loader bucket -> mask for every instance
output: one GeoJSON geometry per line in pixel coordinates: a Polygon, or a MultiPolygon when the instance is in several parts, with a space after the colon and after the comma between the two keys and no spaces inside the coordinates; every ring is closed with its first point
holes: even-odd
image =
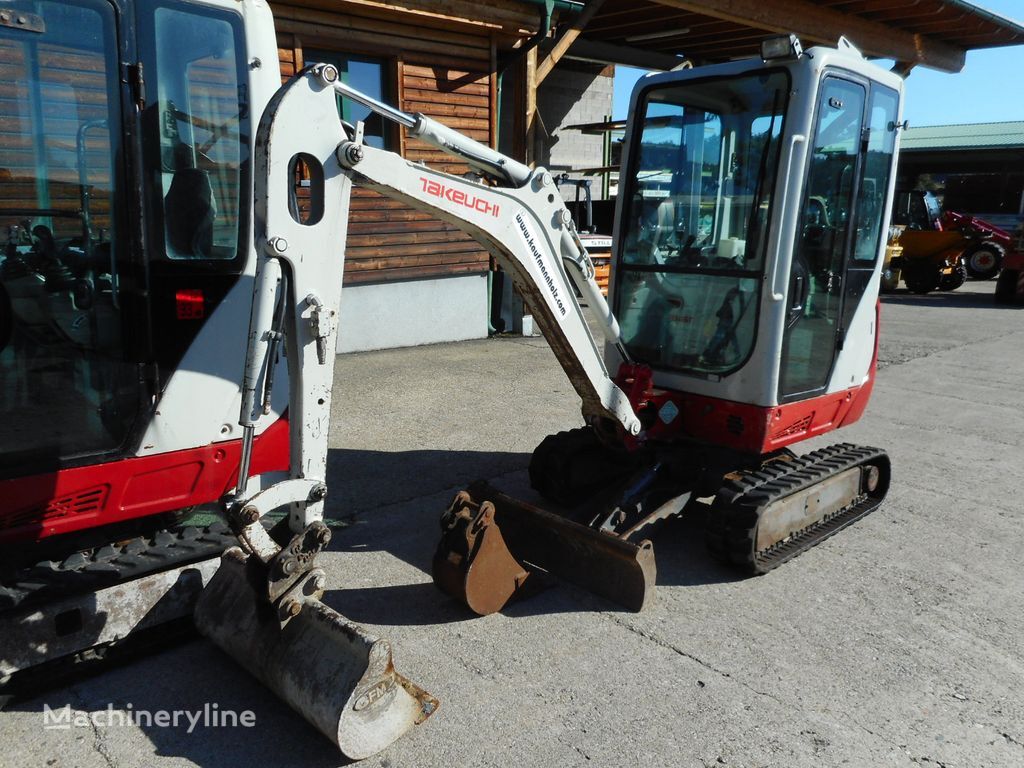
{"type": "Polygon", "coordinates": [[[437,709],[438,701],[394,670],[390,645],[386,640],[373,636],[318,600],[319,591],[304,596],[282,627],[278,610],[263,597],[266,587],[261,564],[235,547],[224,553],[221,566],[199,598],[195,614],[197,628],[337,745],[345,756],[357,761],[382,751],[413,726],[421,723],[437,709]]]}

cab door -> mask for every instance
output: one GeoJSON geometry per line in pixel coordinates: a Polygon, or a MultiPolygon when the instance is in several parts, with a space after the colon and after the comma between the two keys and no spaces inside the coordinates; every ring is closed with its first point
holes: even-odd
{"type": "Polygon", "coordinates": [[[206,322],[239,280],[249,254],[251,201],[249,71],[243,17],[234,9],[178,0],[136,0],[138,45],[146,82],[139,119],[142,151],[141,179],[146,225],[146,257],[153,342],[151,353],[162,388],[177,369],[184,354],[200,336],[206,322]]]}
{"type": "Polygon", "coordinates": [[[0,359],[0,475],[31,474],[120,452],[127,441],[143,401],[138,366],[133,360],[134,334],[146,324],[131,293],[140,285],[132,271],[131,227],[125,190],[124,89],[120,70],[118,28],[122,20],[115,6],[105,0],[64,0],[60,2],[17,0],[2,5],[6,12],[0,20],[0,359]]]}
{"type": "Polygon", "coordinates": [[[833,75],[823,79],[813,142],[809,150],[810,154],[802,204],[802,219],[793,253],[787,314],[780,373],[780,402],[799,400],[821,392],[826,388],[838,349],[842,342],[842,325],[845,277],[855,242],[854,202],[857,198],[863,158],[864,120],[867,89],[864,84],[833,75]]]}

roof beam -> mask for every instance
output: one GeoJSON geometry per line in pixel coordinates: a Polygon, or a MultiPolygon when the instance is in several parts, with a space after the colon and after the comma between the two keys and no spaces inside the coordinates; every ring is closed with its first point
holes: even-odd
{"type": "Polygon", "coordinates": [[[611,63],[646,69],[668,71],[683,64],[686,60],[677,56],[639,48],[618,45],[585,39],[580,39],[572,48],[568,58],[606,64],[611,63]]]}
{"type": "Polygon", "coordinates": [[[925,36],[904,31],[861,17],[845,13],[804,0],[655,0],[659,5],[693,12],[778,33],[794,32],[805,41],[834,45],[840,36],[846,35],[864,54],[918,64],[949,72],[959,72],[964,66],[965,50],[925,36]]]}
{"type": "Polygon", "coordinates": [[[584,10],[573,18],[570,27],[560,37],[552,49],[537,66],[536,82],[538,86],[543,82],[566,52],[576,41],[587,25],[603,4],[605,0],[589,0],[584,10]]]}

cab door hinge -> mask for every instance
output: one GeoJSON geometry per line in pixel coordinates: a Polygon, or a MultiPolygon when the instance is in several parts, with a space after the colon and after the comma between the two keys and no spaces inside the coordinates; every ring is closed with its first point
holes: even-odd
{"type": "Polygon", "coordinates": [[[144,72],[144,65],[139,61],[138,63],[125,65],[125,78],[131,90],[132,98],[140,112],[144,109],[146,100],[144,72]]]}

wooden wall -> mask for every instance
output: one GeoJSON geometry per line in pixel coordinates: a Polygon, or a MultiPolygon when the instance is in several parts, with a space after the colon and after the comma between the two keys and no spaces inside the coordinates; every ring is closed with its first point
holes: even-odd
{"type": "MultiPolygon", "coordinates": [[[[509,44],[526,24],[537,21],[524,4],[493,4],[405,2],[405,11],[368,2],[330,2],[326,0],[307,0],[294,4],[273,3],[283,78],[305,65],[304,49],[319,49],[382,58],[389,64],[392,95],[403,110],[427,114],[487,145],[496,141],[496,62],[499,48],[509,44]],[[471,13],[488,18],[459,22],[451,13],[471,13]],[[448,8],[449,15],[442,17],[428,8],[448,8]]],[[[488,267],[488,255],[474,241],[446,223],[365,189],[354,189],[345,271],[346,284],[435,277],[485,272],[488,267]]],[[[417,140],[408,140],[402,131],[395,146],[410,160],[427,162],[432,167],[459,175],[470,170],[467,166],[417,140]]]]}

